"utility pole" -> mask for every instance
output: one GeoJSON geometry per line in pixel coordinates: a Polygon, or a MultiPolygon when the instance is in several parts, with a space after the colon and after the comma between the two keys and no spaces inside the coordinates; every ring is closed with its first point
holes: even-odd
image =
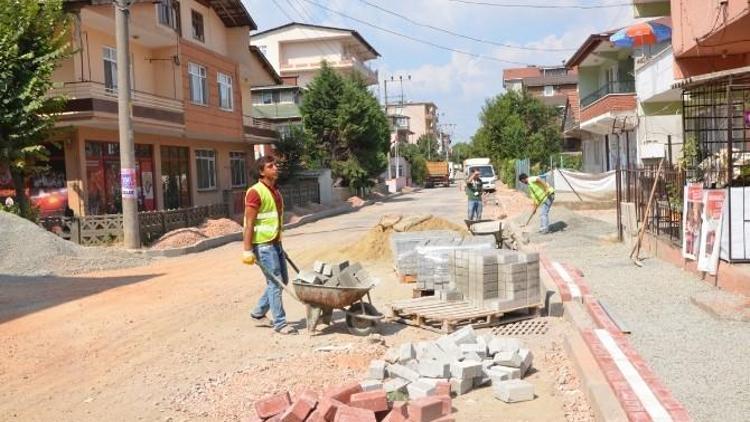
{"type": "MultiPolygon", "coordinates": [[[[399,154],[398,150],[399,146],[399,140],[396,133],[395,142],[395,154],[394,156],[396,160],[395,173],[395,177],[397,180],[400,176],[399,165],[399,154]]],[[[387,91],[388,79],[384,79],[384,100],[385,104],[384,106],[387,117],[388,115],[388,98],[387,91]]],[[[404,76],[399,74],[398,79],[399,83],[400,81],[401,95],[400,102],[401,108],[403,111],[404,101],[403,86],[404,76]]],[[[390,164],[390,147],[389,145],[388,158],[388,174],[389,178],[391,177],[390,164]]],[[[393,122],[391,126],[391,132],[399,130],[393,126],[395,126],[395,122],[393,122]]],[[[390,82],[395,82],[396,78],[392,75],[390,78],[390,82]]],[[[407,81],[411,79],[411,75],[406,75],[407,81]]]]}
{"type": "Polygon", "coordinates": [[[139,249],[140,245],[137,197],[136,190],[137,184],[133,135],[132,126],[132,111],[130,78],[129,39],[129,9],[134,0],[115,0],[113,3],[115,14],[117,56],[118,120],[120,159],[121,191],[124,235],[124,246],[129,249],[139,249]]]}

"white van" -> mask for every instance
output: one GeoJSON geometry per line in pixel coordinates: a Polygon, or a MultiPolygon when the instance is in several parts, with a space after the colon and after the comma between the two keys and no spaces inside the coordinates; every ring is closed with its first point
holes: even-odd
{"type": "Polygon", "coordinates": [[[468,178],[474,170],[478,170],[480,174],[480,179],[482,180],[483,188],[486,191],[495,192],[497,177],[494,167],[493,167],[489,158],[473,158],[464,160],[464,172],[468,178]]]}

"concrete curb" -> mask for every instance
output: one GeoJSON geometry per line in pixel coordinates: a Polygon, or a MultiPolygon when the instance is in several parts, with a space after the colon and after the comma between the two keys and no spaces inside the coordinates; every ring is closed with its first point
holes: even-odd
{"type": "MultiPolygon", "coordinates": [[[[138,253],[150,257],[164,257],[171,258],[204,251],[218,247],[233,242],[242,240],[242,232],[236,232],[225,235],[202,240],[195,244],[186,247],[165,249],[161,250],[147,249],[132,250],[132,252],[138,253]]],[[[286,230],[291,229],[326,218],[353,212],[355,212],[367,206],[380,202],[386,202],[394,198],[402,196],[407,193],[399,192],[384,197],[381,199],[364,201],[363,205],[359,207],[353,207],[350,205],[345,205],[335,208],[307,215],[294,223],[285,224],[282,229],[286,230]]],[[[418,189],[412,192],[418,192],[418,189]]]]}

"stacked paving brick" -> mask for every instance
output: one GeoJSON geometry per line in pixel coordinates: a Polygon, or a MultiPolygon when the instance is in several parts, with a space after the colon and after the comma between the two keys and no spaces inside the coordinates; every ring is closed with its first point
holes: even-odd
{"type": "Polygon", "coordinates": [[[405,422],[409,421],[420,422],[454,422],[450,392],[450,385],[446,382],[438,385],[433,394],[409,401],[389,400],[387,391],[382,388],[365,389],[360,383],[355,382],[330,388],[321,395],[311,391],[302,391],[293,398],[287,392],[263,398],[254,404],[256,415],[254,421],[281,422],[405,422]]]}
{"type": "Polygon", "coordinates": [[[475,306],[500,310],[507,310],[540,304],[542,302],[539,257],[538,253],[523,253],[515,251],[503,249],[499,250],[457,250],[449,260],[450,283],[463,294],[463,298],[475,306]]]}
{"type": "Polygon", "coordinates": [[[417,263],[417,283],[419,288],[426,290],[444,291],[455,290],[455,286],[450,284],[451,279],[449,262],[451,257],[458,251],[463,251],[489,249],[494,249],[495,245],[494,239],[468,237],[465,239],[459,239],[449,244],[436,244],[432,242],[416,248],[417,263]]]}
{"type": "Polygon", "coordinates": [[[495,397],[509,403],[534,399],[533,385],[522,379],[533,365],[533,353],[517,339],[487,335],[477,336],[472,327],[468,326],[451,334],[442,336],[433,342],[406,343],[388,351],[383,360],[375,360],[371,362],[367,378],[360,384],[364,390],[385,390],[388,394],[411,399],[421,399],[438,395],[446,382],[450,385],[450,392],[456,395],[462,395],[476,388],[491,385],[494,390],[495,397]]]}
{"type": "Polygon", "coordinates": [[[460,235],[456,232],[448,230],[433,230],[431,231],[403,232],[393,233],[390,238],[391,248],[394,261],[394,266],[401,275],[417,275],[418,259],[416,248],[419,246],[453,244],[460,240],[460,235]]]}
{"type": "Polygon", "coordinates": [[[374,278],[363,268],[361,264],[355,262],[351,264],[347,261],[343,261],[334,263],[328,263],[320,261],[316,261],[313,266],[313,270],[303,270],[298,273],[296,280],[307,284],[322,285],[332,287],[369,287],[378,284],[378,280],[374,278]]]}

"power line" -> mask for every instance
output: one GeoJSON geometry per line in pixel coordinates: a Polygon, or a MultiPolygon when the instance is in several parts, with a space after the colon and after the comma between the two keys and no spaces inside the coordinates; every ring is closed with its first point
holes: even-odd
{"type": "Polygon", "coordinates": [[[505,8],[519,8],[542,9],[573,9],[586,10],[612,8],[632,5],[632,3],[603,4],[597,5],[575,5],[545,4],[532,4],[510,3],[497,3],[484,1],[468,0],[448,0],[446,1],[471,5],[487,6],[505,8]]]}
{"type": "Polygon", "coordinates": [[[391,30],[371,23],[345,14],[332,9],[311,0],[302,0],[308,3],[312,4],[331,13],[344,17],[351,20],[387,33],[414,41],[437,48],[476,58],[488,60],[497,62],[506,63],[523,66],[527,66],[528,63],[501,59],[493,57],[473,53],[463,50],[448,47],[425,40],[391,30]]]}
{"type": "Polygon", "coordinates": [[[415,25],[431,29],[454,36],[481,43],[494,45],[505,48],[532,51],[547,51],[551,52],[574,51],[577,49],[571,48],[562,48],[558,49],[550,48],[546,48],[524,47],[482,39],[467,35],[455,32],[442,28],[416,21],[408,17],[365,0],[358,0],[361,2],[371,7],[404,20],[415,25]]]}

